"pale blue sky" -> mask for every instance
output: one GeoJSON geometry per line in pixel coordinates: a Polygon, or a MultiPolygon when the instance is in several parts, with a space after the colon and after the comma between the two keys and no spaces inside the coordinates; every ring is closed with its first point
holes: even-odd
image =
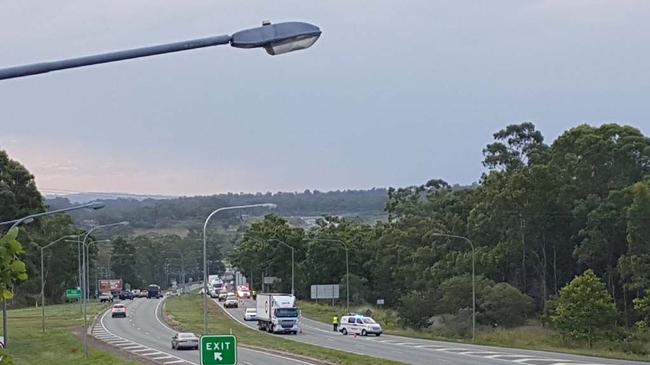
{"type": "Polygon", "coordinates": [[[260,25],[262,20],[281,21],[297,20],[315,23],[324,30],[321,39],[309,50],[271,58],[262,51],[218,47],[0,82],[0,146],[35,173],[39,187],[85,191],[108,191],[186,195],[224,192],[362,188],[418,184],[435,177],[462,184],[476,181],[483,172],[481,148],[490,141],[492,133],[510,123],[532,120],[550,141],[567,128],[582,123],[618,122],[631,124],[650,134],[650,3],[646,1],[553,0],[471,1],[342,1],[266,0],[252,1],[77,1],[5,2],[0,5],[0,67],[227,33],[260,25]]]}

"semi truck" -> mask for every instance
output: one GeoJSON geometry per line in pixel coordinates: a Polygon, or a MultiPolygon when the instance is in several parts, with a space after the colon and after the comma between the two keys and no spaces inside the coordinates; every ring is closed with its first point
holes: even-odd
{"type": "Polygon", "coordinates": [[[297,334],[299,330],[299,311],[296,307],[296,300],[295,296],[288,294],[261,293],[257,294],[256,303],[258,330],[264,330],[270,333],[286,333],[297,334]]]}

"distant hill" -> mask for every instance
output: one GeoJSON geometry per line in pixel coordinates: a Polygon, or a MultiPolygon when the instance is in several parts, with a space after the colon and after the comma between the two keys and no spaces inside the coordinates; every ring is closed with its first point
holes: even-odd
{"type": "Polygon", "coordinates": [[[45,193],[44,195],[46,199],[64,198],[68,200],[72,203],[85,203],[96,200],[125,199],[130,199],[140,201],[148,199],[170,199],[177,198],[176,196],[158,195],[146,195],[123,193],[92,192],[91,192],[81,192],[77,193],[45,193]]]}
{"type": "MultiPolygon", "coordinates": [[[[101,224],[125,220],[130,221],[133,228],[170,228],[183,227],[187,228],[198,227],[208,214],[219,207],[265,203],[274,203],[278,207],[272,212],[287,217],[310,217],[328,215],[369,218],[383,216],[387,198],[387,190],[383,188],[375,188],[367,190],[350,190],[323,192],[306,190],[302,192],[281,192],[275,193],[237,194],[232,193],[207,196],[184,197],[148,196],[130,194],[84,193],[46,198],[46,204],[52,209],[62,208],[73,204],[96,200],[104,202],[106,207],[96,212],[76,211],[73,215],[76,220],[92,219],[101,224]]],[[[224,222],[228,219],[234,222],[242,214],[262,215],[268,213],[267,209],[259,209],[254,212],[223,212],[221,221],[224,222]]]]}

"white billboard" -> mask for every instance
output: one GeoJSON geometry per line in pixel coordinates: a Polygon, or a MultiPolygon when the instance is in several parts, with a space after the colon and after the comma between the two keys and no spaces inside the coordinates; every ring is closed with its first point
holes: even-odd
{"type": "Polygon", "coordinates": [[[329,285],[311,285],[311,299],[338,299],[340,290],[339,285],[335,284],[329,285]]]}

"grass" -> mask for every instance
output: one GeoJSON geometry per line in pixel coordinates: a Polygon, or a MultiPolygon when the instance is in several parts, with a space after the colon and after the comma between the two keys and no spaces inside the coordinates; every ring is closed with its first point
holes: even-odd
{"type": "MultiPolygon", "coordinates": [[[[370,365],[377,364],[396,365],[402,363],[339,351],[302,343],[282,338],[281,336],[272,336],[244,326],[234,321],[210,300],[209,317],[209,333],[226,334],[232,333],[237,336],[238,342],[242,344],[307,356],[313,358],[336,364],[353,365],[370,365]]],[[[169,298],[165,303],[165,314],[169,322],[173,325],[184,331],[203,333],[202,296],[193,294],[169,298]]]]}
{"type": "MultiPolygon", "coordinates": [[[[75,330],[80,330],[83,325],[83,317],[78,304],[46,306],[46,333],[42,334],[41,308],[29,308],[12,310],[8,310],[8,328],[9,348],[8,353],[16,364],[65,365],[73,364],[96,365],[134,365],[138,363],[125,360],[105,351],[89,348],[89,360],[83,361],[83,342],[71,332],[75,330]]],[[[89,320],[102,311],[106,306],[95,303],[88,306],[89,320]]]]}
{"type": "MultiPolygon", "coordinates": [[[[650,361],[650,341],[639,340],[630,342],[616,341],[602,341],[595,343],[593,348],[589,349],[584,343],[564,340],[556,331],[543,327],[537,323],[531,322],[531,325],[508,329],[477,328],[477,344],[513,348],[548,351],[629,360],[650,361]]],[[[454,338],[446,337],[435,331],[416,330],[408,328],[404,328],[399,325],[397,314],[392,311],[370,306],[354,306],[349,311],[364,314],[368,308],[372,311],[373,318],[379,322],[386,334],[425,339],[455,342],[468,342],[467,339],[454,338]]],[[[299,305],[303,315],[308,318],[327,323],[331,323],[332,316],[337,313],[340,317],[345,311],[345,307],[301,301],[299,305]]]]}

